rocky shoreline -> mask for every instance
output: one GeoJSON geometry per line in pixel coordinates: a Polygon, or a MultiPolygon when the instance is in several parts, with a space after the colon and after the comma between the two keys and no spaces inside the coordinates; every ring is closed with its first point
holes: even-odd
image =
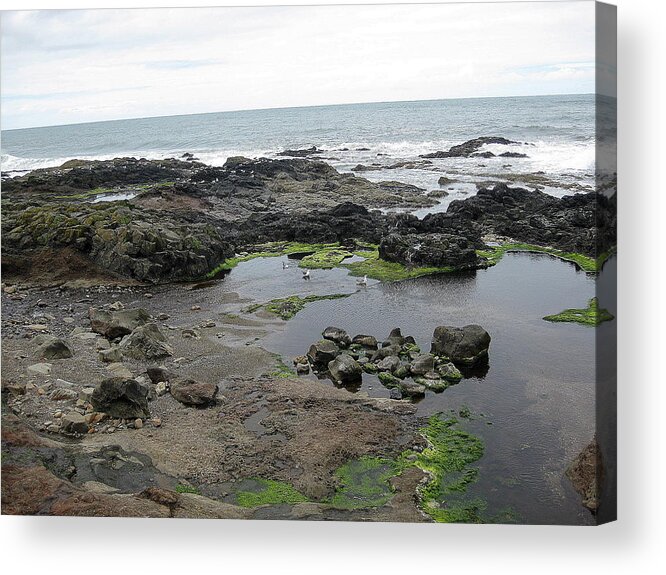
{"type": "Polygon", "coordinates": [[[274,313],[286,321],[311,301],[348,296],[344,293],[254,304],[254,316],[238,315],[250,303],[239,294],[225,293],[222,314],[208,314],[213,305],[197,284],[254,257],[287,254],[299,257],[303,268],[346,267],[353,274],[389,281],[427,274],[476,269],[495,264],[508,249],[532,249],[567,259],[593,273],[614,248],[615,235],[595,231],[615,229],[615,200],[594,192],[561,198],[498,183],[423,219],[389,210],[434,206],[438,201],[419,188],[396,182],[374,183],[352,174],[342,174],[320,160],[317,150],[285,150],[285,160],[231,158],[219,169],[193,159],[160,161],[128,158],[90,162],[77,160],[3,181],[2,218],[2,378],[3,512],[21,514],[369,520],[380,521],[485,521],[472,507],[440,508],[434,496],[457,488],[451,477],[474,475],[473,465],[483,454],[481,441],[456,428],[456,417],[419,419],[410,398],[454,384],[486,357],[491,336],[478,326],[437,328],[429,354],[397,329],[380,341],[368,334],[351,335],[331,325],[291,368],[256,343],[278,328],[274,313]],[[393,399],[373,399],[296,375],[312,369],[341,384],[353,383],[364,372],[377,373],[393,399]],[[462,452],[455,464],[442,455],[454,447],[462,452]],[[94,202],[117,194],[132,196],[126,200],[94,202]]]}

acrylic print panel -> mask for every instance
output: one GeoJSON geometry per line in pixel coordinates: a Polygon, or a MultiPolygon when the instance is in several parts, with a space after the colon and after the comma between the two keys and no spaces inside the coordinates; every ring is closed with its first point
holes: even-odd
{"type": "Polygon", "coordinates": [[[615,9],[591,2],[517,3],[2,12],[2,510],[3,514],[593,525],[615,518],[615,9]]]}

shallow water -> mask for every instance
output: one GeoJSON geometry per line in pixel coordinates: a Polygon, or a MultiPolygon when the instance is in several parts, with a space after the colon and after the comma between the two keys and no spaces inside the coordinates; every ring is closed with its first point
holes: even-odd
{"type": "MultiPolygon", "coordinates": [[[[518,522],[537,523],[592,524],[592,516],[580,505],[580,498],[563,475],[567,465],[590,440],[594,432],[594,329],[581,325],[544,322],[542,316],[573,307],[583,307],[594,294],[594,279],[568,263],[544,255],[508,253],[496,267],[475,272],[431,276],[384,285],[371,279],[367,288],[359,288],[345,270],[312,270],[312,279],[305,282],[295,260],[284,258],[258,258],[239,265],[212,289],[235,292],[259,302],[290,295],[353,293],[350,298],[312,303],[259,344],[282,355],[288,364],[292,356],[304,354],[327,325],[345,328],[352,336],[358,333],[374,334],[381,341],[393,327],[400,327],[404,335],[412,335],[426,352],[435,326],[480,323],[492,336],[488,372],[482,377],[472,377],[438,394],[428,391],[426,397],[418,402],[418,414],[424,416],[469,407],[473,420],[463,422],[464,427],[483,438],[486,451],[479,463],[479,481],[468,489],[470,497],[482,497],[487,503],[486,517],[491,518],[508,509],[518,522]],[[291,261],[291,267],[283,271],[281,261],[291,261]]],[[[388,393],[375,376],[364,374],[360,390],[372,396],[388,397],[388,393]]],[[[333,385],[329,380],[322,380],[322,385],[333,385]]]]}

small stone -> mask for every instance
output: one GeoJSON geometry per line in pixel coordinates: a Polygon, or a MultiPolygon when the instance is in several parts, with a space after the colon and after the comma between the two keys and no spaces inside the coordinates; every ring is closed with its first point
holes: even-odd
{"type": "Polygon", "coordinates": [[[53,401],[72,400],[77,398],[78,394],[75,390],[66,388],[56,388],[49,394],[49,398],[53,401]]]}
{"type": "Polygon", "coordinates": [[[140,429],[143,427],[143,423],[142,419],[138,418],[134,420],[134,428],[136,429],[140,429]]]}
{"type": "Polygon", "coordinates": [[[121,363],[112,363],[107,366],[107,370],[115,377],[122,377],[126,379],[132,378],[132,374],[130,370],[126,366],[121,363]]]}
{"type": "Polygon", "coordinates": [[[52,364],[48,363],[38,363],[32,365],[27,368],[28,372],[38,375],[47,376],[51,374],[52,364]]]}
{"type": "Polygon", "coordinates": [[[201,306],[197,305],[194,305],[190,307],[191,311],[199,311],[201,310],[201,306]]]}
{"type": "Polygon", "coordinates": [[[90,402],[93,393],[95,389],[94,387],[86,387],[82,389],[81,389],[79,393],[79,398],[85,402],[90,402]]]}
{"type": "Polygon", "coordinates": [[[199,327],[204,328],[211,328],[216,326],[216,322],[210,319],[208,320],[206,320],[199,325],[199,327]]]}
{"type": "Polygon", "coordinates": [[[114,311],[118,311],[124,309],[125,307],[123,303],[119,301],[116,301],[108,306],[110,310],[114,311]]]}
{"type": "Polygon", "coordinates": [[[148,298],[149,299],[153,298],[153,294],[148,292],[147,291],[144,295],[144,297],[148,298]]]}
{"type": "Polygon", "coordinates": [[[34,331],[44,331],[48,330],[48,326],[45,324],[31,324],[26,326],[27,329],[34,331]]]}
{"type": "Polygon", "coordinates": [[[65,433],[80,434],[87,433],[88,429],[88,425],[83,415],[75,411],[72,411],[62,417],[62,431],[65,433]]]}
{"type": "Polygon", "coordinates": [[[17,291],[17,287],[15,286],[7,286],[4,288],[4,292],[8,294],[12,294],[16,292],[17,291]]]}
{"type": "Polygon", "coordinates": [[[155,387],[155,391],[157,395],[158,396],[162,396],[166,394],[168,390],[167,383],[162,381],[163,382],[158,382],[155,387]]]}
{"type": "Polygon", "coordinates": [[[98,338],[96,342],[95,343],[96,349],[99,351],[103,350],[107,350],[111,348],[111,344],[110,343],[107,339],[103,338],[98,338]]]}
{"type": "Polygon", "coordinates": [[[200,339],[200,336],[198,332],[194,329],[183,329],[181,333],[182,337],[185,338],[200,339]]]}
{"type": "Polygon", "coordinates": [[[157,317],[158,320],[161,321],[165,321],[169,319],[170,317],[168,314],[164,313],[160,313],[157,317]]]}
{"type": "Polygon", "coordinates": [[[161,427],[162,423],[161,419],[159,418],[155,418],[151,419],[151,424],[155,427],[161,427]]]}

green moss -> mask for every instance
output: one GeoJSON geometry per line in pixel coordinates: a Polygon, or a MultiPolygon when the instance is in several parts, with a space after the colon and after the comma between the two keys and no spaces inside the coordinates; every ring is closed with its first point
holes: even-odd
{"type": "Polygon", "coordinates": [[[429,515],[437,522],[454,522],[477,523],[482,522],[481,513],[485,507],[481,500],[471,500],[464,496],[468,485],[476,481],[478,470],[470,466],[482,457],[484,450],[481,439],[455,427],[457,423],[456,418],[442,419],[438,416],[433,416],[428,420],[428,425],[420,430],[430,445],[423,452],[416,455],[415,465],[430,474],[430,481],[423,487],[418,490],[423,511],[429,515]]]}
{"type": "Polygon", "coordinates": [[[246,507],[256,507],[268,504],[292,504],[309,501],[308,499],[289,484],[284,482],[259,478],[253,479],[263,488],[259,491],[241,491],[236,494],[236,499],[239,506],[246,507]]]}
{"type": "Polygon", "coordinates": [[[394,460],[383,458],[366,456],[346,463],[335,472],[338,482],[338,487],[330,503],[336,507],[346,509],[354,509],[378,507],[387,503],[394,494],[389,481],[401,471],[400,465],[394,460]]]}
{"type": "Polygon", "coordinates": [[[200,491],[195,487],[189,485],[179,484],[175,486],[175,491],[179,493],[190,493],[200,495],[200,491]]]}
{"type": "Polygon", "coordinates": [[[380,259],[378,249],[371,252],[356,252],[356,255],[361,255],[367,259],[359,262],[342,263],[341,266],[350,270],[350,274],[354,276],[366,276],[383,281],[396,281],[438,273],[443,273],[455,271],[455,268],[449,266],[443,267],[421,267],[409,268],[397,262],[390,262],[380,259]]]}
{"type": "Polygon", "coordinates": [[[592,326],[596,326],[605,321],[609,321],[615,318],[607,309],[599,308],[598,299],[594,297],[589,300],[587,308],[581,309],[567,309],[557,314],[546,316],[542,319],[553,322],[574,322],[592,326]]]}
{"type": "Polygon", "coordinates": [[[345,259],[354,255],[353,253],[343,249],[337,248],[327,248],[306,256],[299,262],[299,267],[303,268],[318,269],[331,269],[337,266],[345,259]]]}
{"type": "Polygon", "coordinates": [[[281,357],[277,357],[277,362],[276,369],[270,373],[271,376],[281,378],[288,378],[293,377],[297,375],[290,367],[285,364],[281,357]]]}
{"type": "Polygon", "coordinates": [[[258,308],[256,304],[245,310],[256,311],[260,307],[286,321],[292,318],[308,304],[316,301],[331,300],[339,299],[348,297],[352,294],[330,294],[328,295],[312,295],[301,297],[296,295],[272,300],[265,304],[259,304],[258,308]]]}
{"type": "Polygon", "coordinates": [[[517,251],[536,253],[544,253],[566,261],[574,262],[581,270],[592,273],[600,271],[601,267],[610,254],[606,253],[602,254],[598,257],[594,258],[575,252],[566,252],[553,248],[521,243],[508,243],[497,246],[493,246],[487,250],[477,250],[477,254],[485,260],[486,265],[490,266],[494,265],[500,261],[506,252],[517,251]]]}

